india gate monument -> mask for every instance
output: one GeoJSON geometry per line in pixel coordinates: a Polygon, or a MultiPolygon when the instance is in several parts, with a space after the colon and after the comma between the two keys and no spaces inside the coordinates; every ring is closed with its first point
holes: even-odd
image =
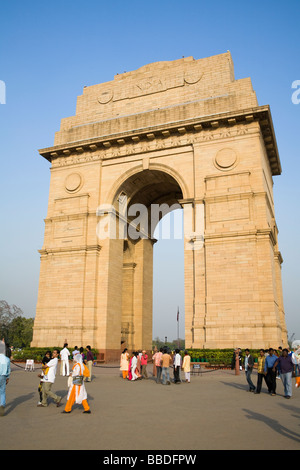
{"type": "Polygon", "coordinates": [[[281,167],[269,105],[259,105],[250,78],[235,79],[231,53],[225,53],[197,60],[191,57],[148,64],[134,71],[116,75],[112,81],[86,87],[77,99],[76,115],[62,119],[52,147],[39,150],[40,155],[51,163],[51,171],[48,210],[45,220],[44,243],[40,250],[40,279],[32,347],[61,346],[66,339],[71,347],[90,345],[104,355],[106,361],[119,358],[122,341],[130,349],[152,349],[153,248],[155,241],[153,234],[158,221],[166,213],[177,207],[183,208],[185,320],[185,348],[256,348],[287,345],[287,333],[283,303],[281,273],[282,258],[278,246],[273,194],[273,176],[281,175],[281,167]]]}

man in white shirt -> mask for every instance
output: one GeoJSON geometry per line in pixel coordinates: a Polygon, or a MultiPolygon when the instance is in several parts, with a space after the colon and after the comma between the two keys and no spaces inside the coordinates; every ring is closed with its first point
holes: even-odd
{"type": "Polygon", "coordinates": [[[181,383],[180,375],[181,363],[182,365],[182,360],[179,349],[176,349],[175,352],[174,360],[173,364],[174,372],[174,383],[181,383]]]}
{"type": "Polygon", "coordinates": [[[62,363],[61,371],[61,375],[66,376],[64,375],[69,376],[70,372],[69,371],[69,359],[70,353],[68,349],[67,350],[68,344],[66,343],[65,342],[64,347],[60,352],[60,356],[62,363]]]}
{"type": "Polygon", "coordinates": [[[61,403],[62,398],[51,391],[52,386],[55,381],[56,373],[58,362],[58,357],[59,353],[57,349],[54,349],[52,353],[52,357],[50,361],[42,367],[45,369],[45,373],[41,381],[42,383],[42,402],[37,406],[48,407],[47,398],[50,397],[54,400],[57,406],[60,406],[60,401],[61,403]]]}

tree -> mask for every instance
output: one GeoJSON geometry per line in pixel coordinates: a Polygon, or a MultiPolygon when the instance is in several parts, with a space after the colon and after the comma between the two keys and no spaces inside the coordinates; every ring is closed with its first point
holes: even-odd
{"type": "Polygon", "coordinates": [[[5,300],[1,300],[0,303],[0,338],[6,340],[4,341],[8,342],[7,339],[10,325],[13,319],[14,319],[18,316],[19,316],[23,315],[23,311],[18,307],[15,305],[10,306],[5,300]]]}
{"type": "Polygon", "coordinates": [[[156,337],[152,342],[152,343],[153,350],[156,345],[157,349],[159,349],[165,346],[171,350],[174,350],[178,348],[181,350],[184,350],[185,346],[185,340],[183,339],[179,339],[179,342],[177,339],[170,342],[165,342],[158,337],[156,337]]]}
{"type": "Polygon", "coordinates": [[[22,309],[14,305],[10,305],[4,300],[0,300],[0,339],[4,339],[5,343],[13,346],[17,348],[21,348],[29,346],[32,339],[33,323],[33,318],[24,318],[22,309]]]}
{"type": "Polygon", "coordinates": [[[8,342],[9,344],[14,346],[14,348],[20,348],[29,347],[32,340],[33,332],[33,328],[34,318],[26,318],[19,316],[12,320],[10,327],[8,342]]]}

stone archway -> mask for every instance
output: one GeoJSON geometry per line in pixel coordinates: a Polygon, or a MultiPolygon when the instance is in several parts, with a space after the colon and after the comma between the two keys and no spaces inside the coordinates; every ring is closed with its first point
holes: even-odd
{"type": "Polygon", "coordinates": [[[152,343],[152,318],[153,278],[153,243],[155,243],[153,236],[156,226],[163,216],[175,209],[181,207],[179,201],[183,199],[183,194],[177,181],[168,173],[161,171],[148,169],[134,174],[125,180],[118,189],[112,202],[117,215],[121,215],[125,230],[121,232],[124,238],[123,261],[122,308],[121,331],[121,340],[126,342],[128,349],[151,349],[152,343]]]}
{"type": "Polygon", "coordinates": [[[119,210],[119,201],[126,200],[131,208],[138,203],[146,207],[156,203],[180,203],[184,210],[185,264],[185,338],[187,347],[202,348],[250,347],[255,348],[288,344],[281,284],[281,256],[278,245],[273,194],[273,178],[282,172],[269,106],[259,106],[249,78],[235,80],[231,54],[227,53],[199,60],[190,57],[171,62],[149,64],[135,71],[116,76],[112,82],[86,87],[77,101],[76,115],[62,120],[60,131],[56,133],[53,147],[40,150],[40,154],[52,163],[48,211],[45,221],[45,236],[41,254],[40,282],[32,345],[38,346],[61,345],[67,337],[70,345],[92,345],[105,355],[106,360],[119,357],[121,339],[125,335],[133,347],[149,347],[151,339],[149,321],[153,291],[144,287],[151,284],[152,235],[149,231],[149,211],[143,220],[145,237],[138,240],[126,237],[99,237],[99,223],[105,214],[113,219],[118,231],[133,222],[119,210]]]}

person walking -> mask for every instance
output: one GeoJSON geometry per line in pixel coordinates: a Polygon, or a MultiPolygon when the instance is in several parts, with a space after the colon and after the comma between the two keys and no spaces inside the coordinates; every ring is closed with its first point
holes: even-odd
{"type": "Polygon", "coordinates": [[[275,372],[278,365],[280,366],[280,377],[282,381],[284,388],[284,395],[287,399],[291,398],[292,394],[292,374],[294,370],[294,366],[291,355],[288,354],[288,350],[289,349],[285,348],[282,350],[282,354],[277,360],[274,364],[273,368],[273,372],[275,372]]]}
{"type": "Polygon", "coordinates": [[[181,383],[180,374],[181,367],[182,363],[182,359],[180,354],[180,350],[176,348],[175,352],[173,365],[174,369],[174,383],[181,383]]]}
{"type": "Polygon", "coordinates": [[[139,355],[138,351],[133,351],[132,356],[130,363],[130,369],[129,380],[133,381],[139,379],[140,377],[137,366],[138,362],[138,355],[139,355]]]}
{"type": "Polygon", "coordinates": [[[82,356],[83,363],[85,364],[86,362],[86,356],[84,352],[84,348],[82,347],[81,346],[79,351],[82,356]]]}
{"type": "Polygon", "coordinates": [[[152,358],[156,368],[156,383],[160,383],[161,379],[162,369],[162,364],[161,364],[163,352],[163,348],[160,348],[160,350],[156,352],[155,353],[152,358]]]}
{"type": "Polygon", "coordinates": [[[188,383],[190,383],[190,370],[191,358],[187,351],[185,349],[184,353],[184,357],[182,367],[183,370],[185,375],[185,381],[188,383]]]}
{"type": "MultiPolygon", "coordinates": [[[[47,350],[42,360],[42,366],[44,366],[50,361],[51,357],[51,351],[47,350]]],[[[38,404],[41,404],[42,402],[42,382],[41,380],[38,387],[39,397],[40,398],[38,404]]],[[[48,369],[43,369],[42,373],[38,375],[38,377],[43,378],[46,373],[47,375],[48,369]]]]}
{"type": "Polygon", "coordinates": [[[148,379],[147,368],[148,354],[147,356],[146,350],[144,350],[142,351],[141,362],[141,377],[144,378],[148,379]]]}
{"type": "Polygon", "coordinates": [[[87,367],[89,371],[89,377],[85,377],[85,381],[87,382],[91,382],[92,372],[92,368],[94,357],[92,352],[91,347],[89,344],[88,346],[86,346],[87,351],[86,362],[87,367]]]}
{"type": "Polygon", "coordinates": [[[64,376],[69,376],[70,373],[69,368],[69,359],[70,353],[68,349],[68,345],[69,344],[65,343],[63,348],[60,352],[61,366],[61,375],[64,376]]]}
{"type": "Polygon", "coordinates": [[[153,358],[158,350],[156,345],[155,344],[154,350],[152,352],[152,361],[153,365],[152,376],[155,377],[156,377],[156,366],[154,361],[153,358]]]}
{"type": "Polygon", "coordinates": [[[130,356],[129,355],[128,350],[126,347],[121,354],[120,361],[120,369],[122,373],[123,379],[125,379],[128,377],[129,363],[130,356]]]}
{"type": "Polygon", "coordinates": [[[254,365],[254,361],[253,357],[250,353],[249,349],[246,349],[245,352],[245,361],[244,359],[246,379],[248,383],[250,392],[255,392],[255,387],[252,381],[251,376],[253,369],[254,365]]]}
{"type": "Polygon", "coordinates": [[[79,351],[77,346],[76,345],[72,353],[73,361],[74,361],[75,356],[81,352],[79,351]]]}
{"type": "Polygon", "coordinates": [[[5,412],[6,400],[6,387],[9,381],[11,370],[9,357],[6,356],[6,349],[4,341],[0,341],[0,416],[4,416],[5,412]]]}
{"type": "Polygon", "coordinates": [[[55,402],[57,406],[60,406],[62,397],[57,395],[52,391],[52,387],[55,381],[58,362],[59,351],[55,348],[52,353],[52,357],[49,362],[42,367],[43,370],[49,369],[42,379],[41,378],[42,384],[42,402],[36,406],[43,407],[48,407],[48,397],[51,397],[55,402]]]}
{"type": "Polygon", "coordinates": [[[299,377],[300,373],[299,374],[300,356],[300,351],[299,346],[293,348],[292,359],[293,362],[295,366],[295,371],[296,383],[296,387],[297,385],[297,378],[299,377]]]}
{"type": "Polygon", "coordinates": [[[269,347],[268,354],[265,359],[264,372],[268,389],[269,394],[273,396],[277,395],[276,394],[276,366],[274,371],[273,369],[275,364],[278,358],[274,353],[274,349],[269,347]]]}
{"type": "Polygon", "coordinates": [[[86,365],[83,363],[82,354],[77,354],[74,358],[75,363],[72,369],[71,378],[72,376],[72,381],[68,391],[67,402],[63,413],[70,413],[74,404],[82,404],[84,409],[83,413],[91,413],[90,407],[87,401],[87,394],[84,383],[84,377],[89,377],[89,371],[86,365]]]}
{"type": "MultiPolygon", "coordinates": [[[[279,357],[282,355],[282,348],[280,345],[277,350],[274,351],[278,358],[279,357]]],[[[280,365],[277,365],[276,372],[276,379],[280,380],[280,365]]]]}
{"type": "Polygon", "coordinates": [[[138,351],[137,352],[137,360],[136,373],[140,378],[141,376],[141,361],[142,351],[140,350],[138,351]]]}
{"type": "Polygon", "coordinates": [[[169,385],[171,384],[169,372],[169,368],[172,363],[172,357],[168,353],[167,348],[164,348],[162,356],[162,384],[165,385],[169,385]]]}
{"type": "Polygon", "coordinates": [[[266,380],[266,377],[264,373],[265,358],[265,354],[264,349],[260,349],[258,360],[257,377],[257,384],[255,394],[260,394],[263,380],[267,381],[266,380]]]}

